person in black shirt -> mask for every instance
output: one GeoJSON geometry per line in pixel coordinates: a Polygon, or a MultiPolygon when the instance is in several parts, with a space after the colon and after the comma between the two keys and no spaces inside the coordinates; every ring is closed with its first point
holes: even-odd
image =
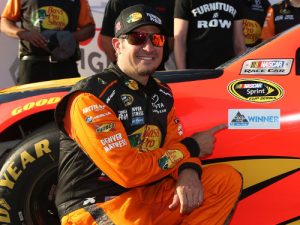
{"type": "Polygon", "coordinates": [[[61,1],[57,0],[8,0],[1,16],[1,31],[11,37],[19,39],[19,57],[20,61],[17,82],[19,84],[23,84],[35,82],[74,77],[80,77],[78,70],[76,61],[80,59],[79,41],[84,41],[94,36],[95,32],[95,25],[88,2],[84,0],[61,1]],[[20,21],[20,26],[16,23],[20,21]]]}
{"type": "Polygon", "coordinates": [[[260,43],[261,41],[261,34],[266,15],[267,15],[267,11],[270,6],[270,4],[268,0],[243,0],[243,13],[244,17],[243,22],[243,31],[245,38],[245,43],[247,47],[252,47],[260,43]]]}
{"type": "Polygon", "coordinates": [[[280,33],[300,23],[300,0],[284,0],[270,7],[267,14],[261,36],[262,40],[265,40],[270,38],[275,35],[280,33]]]}
{"type": "Polygon", "coordinates": [[[176,65],[178,69],[189,69],[206,68],[204,69],[214,68],[227,61],[236,55],[242,54],[245,50],[244,38],[242,30],[242,16],[241,1],[225,0],[220,1],[200,0],[176,0],[174,16],[174,50],[176,65]]]}

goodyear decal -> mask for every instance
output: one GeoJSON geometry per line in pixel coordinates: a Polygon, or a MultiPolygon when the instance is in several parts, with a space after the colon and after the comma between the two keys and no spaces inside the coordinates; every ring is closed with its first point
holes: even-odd
{"type": "MultiPolygon", "coordinates": [[[[50,143],[48,139],[44,139],[40,141],[33,144],[29,150],[25,149],[19,154],[17,154],[15,158],[11,161],[7,161],[2,168],[0,182],[0,188],[4,191],[8,190],[7,191],[11,191],[11,193],[14,193],[14,189],[16,184],[18,180],[26,170],[28,168],[37,160],[46,156],[49,156],[53,160],[54,160],[51,155],[52,151],[49,147],[50,143]]],[[[0,224],[11,224],[11,219],[10,211],[12,210],[13,204],[11,207],[8,203],[6,199],[0,197],[0,224]]],[[[19,213],[20,220],[22,215],[20,211],[19,213]]]]}
{"type": "Polygon", "coordinates": [[[1,198],[0,201],[0,222],[5,223],[11,223],[10,214],[11,207],[10,206],[6,201],[5,199],[1,198]]]}
{"type": "Polygon", "coordinates": [[[258,60],[246,60],[243,64],[242,70],[241,71],[241,75],[253,75],[257,74],[262,75],[271,75],[269,74],[276,75],[286,75],[290,73],[292,67],[293,61],[293,59],[260,59],[258,60]]]}
{"type": "Polygon", "coordinates": [[[53,98],[44,99],[40,99],[35,102],[31,102],[24,104],[26,105],[16,107],[16,108],[12,110],[11,115],[14,116],[15,116],[25,111],[30,110],[36,107],[40,107],[42,106],[56,104],[60,101],[61,97],[51,97],[53,98]]]}
{"type": "Polygon", "coordinates": [[[114,131],[115,129],[114,130],[115,126],[115,123],[106,123],[104,124],[103,124],[99,126],[97,124],[96,132],[105,132],[105,133],[110,131],[114,131]]]}
{"type": "Polygon", "coordinates": [[[6,162],[9,164],[7,165],[5,164],[3,168],[5,167],[6,168],[0,180],[0,185],[1,187],[5,187],[12,190],[14,187],[15,183],[23,172],[25,170],[26,170],[29,165],[33,163],[38,159],[52,152],[48,145],[50,145],[49,140],[45,139],[34,144],[34,155],[33,153],[26,150],[20,153],[19,157],[14,161],[6,162]]]}
{"type": "Polygon", "coordinates": [[[231,129],[280,129],[280,109],[229,109],[228,114],[228,128],[231,129]]]}
{"type": "Polygon", "coordinates": [[[279,85],[273,82],[268,80],[258,79],[239,79],[231,82],[227,87],[228,90],[230,94],[239,99],[245,101],[256,103],[267,103],[276,101],[282,98],[284,94],[284,92],[283,88],[279,85]]]}
{"type": "Polygon", "coordinates": [[[181,151],[177,150],[167,150],[163,156],[158,160],[159,167],[163,170],[165,170],[173,168],[177,163],[178,162],[182,159],[183,159],[183,153],[181,151]]]}

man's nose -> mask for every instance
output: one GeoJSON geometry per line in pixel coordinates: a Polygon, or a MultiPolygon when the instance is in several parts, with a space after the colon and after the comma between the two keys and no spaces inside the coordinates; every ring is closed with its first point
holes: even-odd
{"type": "Polygon", "coordinates": [[[147,51],[151,51],[154,50],[154,47],[149,37],[148,37],[146,42],[143,47],[143,49],[147,51]]]}

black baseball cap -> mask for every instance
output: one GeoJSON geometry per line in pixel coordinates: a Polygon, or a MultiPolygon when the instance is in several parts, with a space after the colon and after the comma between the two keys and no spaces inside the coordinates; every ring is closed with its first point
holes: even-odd
{"type": "Polygon", "coordinates": [[[146,25],[154,25],[160,28],[162,34],[166,34],[166,30],[163,24],[163,21],[159,13],[154,9],[149,6],[141,4],[131,6],[122,10],[115,22],[115,37],[118,37],[123,34],[126,34],[141,26],[146,25]]]}

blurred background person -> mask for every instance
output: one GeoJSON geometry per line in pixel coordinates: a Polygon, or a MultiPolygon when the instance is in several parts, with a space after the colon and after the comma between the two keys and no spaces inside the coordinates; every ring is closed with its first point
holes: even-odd
{"type": "Polygon", "coordinates": [[[165,1],[157,0],[109,0],[106,6],[104,15],[103,17],[101,33],[101,44],[104,51],[106,55],[111,62],[115,62],[116,58],[115,51],[112,45],[112,39],[114,36],[114,23],[116,19],[122,10],[130,6],[138,4],[144,4],[149,6],[153,8],[159,12],[168,30],[168,42],[165,43],[164,50],[164,54],[161,65],[159,66],[158,70],[164,70],[164,63],[169,59],[169,55],[173,48],[173,41],[174,43],[173,34],[173,22],[174,8],[175,0],[163,0],[165,1]]]}
{"type": "Polygon", "coordinates": [[[243,31],[245,38],[245,43],[247,47],[252,47],[260,43],[261,41],[261,34],[266,15],[267,15],[267,11],[271,4],[268,0],[243,0],[243,17],[244,15],[243,24],[243,31]]]}
{"type": "Polygon", "coordinates": [[[285,0],[280,2],[269,7],[266,19],[265,20],[264,25],[261,36],[262,40],[265,40],[270,38],[277,34],[278,34],[300,23],[300,0],[285,0]]]}
{"type": "Polygon", "coordinates": [[[246,48],[244,42],[244,38],[242,26],[242,21],[243,17],[242,12],[242,1],[236,1],[224,0],[220,1],[200,0],[176,0],[175,4],[174,21],[174,52],[177,69],[215,68],[235,56],[244,52],[246,48]]]}
{"type": "Polygon", "coordinates": [[[20,62],[17,83],[21,84],[73,77],[80,77],[76,61],[80,59],[79,42],[86,40],[94,36],[95,30],[95,24],[87,0],[62,1],[54,0],[50,2],[45,0],[27,0],[23,1],[19,0],[8,0],[1,16],[1,31],[10,37],[15,38],[20,40],[19,45],[19,55],[20,62]],[[20,22],[20,26],[16,23],[20,22]]]}

